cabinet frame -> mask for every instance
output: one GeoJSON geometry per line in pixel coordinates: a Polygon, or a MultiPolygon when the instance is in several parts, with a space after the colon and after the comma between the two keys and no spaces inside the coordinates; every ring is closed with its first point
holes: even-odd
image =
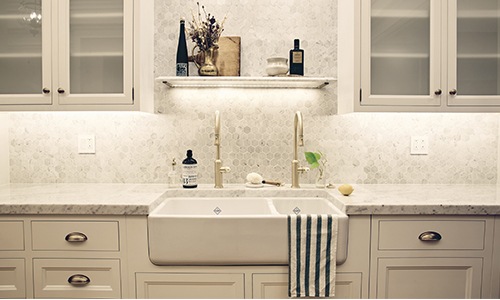
{"type": "Polygon", "coordinates": [[[43,87],[40,87],[40,94],[14,95],[8,94],[0,95],[0,111],[140,111],[153,113],[154,107],[154,0],[122,0],[124,4],[124,52],[123,93],[113,94],[71,94],[69,72],[69,6],[70,0],[43,0],[43,26],[43,50],[42,54],[43,62],[43,87]],[[44,94],[41,89],[48,88],[51,93],[44,94]],[[59,88],[65,90],[62,94],[57,93],[59,88]]]}
{"type": "Polygon", "coordinates": [[[370,88],[369,60],[365,58],[371,55],[364,45],[370,43],[368,31],[370,13],[368,7],[371,0],[338,0],[338,7],[338,110],[339,114],[355,112],[500,112],[500,95],[487,96],[483,95],[474,95],[470,96],[460,95],[460,90],[457,95],[450,95],[450,91],[457,88],[456,78],[457,50],[456,45],[457,0],[432,0],[430,5],[440,6],[440,13],[436,10],[434,23],[441,28],[435,32],[434,38],[441,35],[440,42],[435,41],[433,51],[439,53],[434,61],[440,65],[430,66],[436,72],[431,77],[429,96],[415,96],[402,95],[388,96],[376,96],[368,95],[370,88]],[[441,91],[441,95],[434,95],[434,91],[441,91]]]}

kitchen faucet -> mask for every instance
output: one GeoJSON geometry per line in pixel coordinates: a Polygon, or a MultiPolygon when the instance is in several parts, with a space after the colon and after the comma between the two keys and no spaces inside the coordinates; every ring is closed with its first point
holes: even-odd
{"type": "Polygon", "coordinates": [[[303,120],[301,112],[297,111],[294,118],[294,134],[293,138],[294,144],[294,148],[292,164],[292,188],[300,188],[299,181],[299,174],[305,172],[309,171],[309,168],[305,167],[299,167],[298,154],[298,146],[304,146],[303,135],[303,120]]]}
{"type": "Polygon", "coordinates": [[[215,188],[223,188],[223,173],[231,172],[229,167],[224,167],[222,166],[222,162],[220,158],[220,115],[219,111],[215,111],[215,132],[214,136],[215,140],[214,144],[216,147],[215,170],[215,188]]]}

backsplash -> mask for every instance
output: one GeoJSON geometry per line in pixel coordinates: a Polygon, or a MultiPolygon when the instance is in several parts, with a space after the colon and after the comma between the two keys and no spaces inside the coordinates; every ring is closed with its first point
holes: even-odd
{"type": "MultiPolygon", "coordinates": [[[[166,183],[172,156],[181,162],[187,149],[192,149],[199,164],[199,182],[212,184],[215,152],[214,139],[214,111],[219,109],[221,116],[221,156],[224,166],[231,167],[231,172],[224,175],[224,183],[243,183],[248,172],[260,172],[265,179],[290,182],[293,147],[293,117],[296,110],[304,114],[305,148],[299,148],[301,161],[305,164],[302,151],[322,151],[328,158],[328,180],[332,182],[373,183],[497,183],[499,114],[375,113],[336,115],[336,84],[320,90],[222,89],[171,89],[157,82],[155,94],[156,114],[113,112],[10,113],[10,182],[97,182],[166,183]],[[429,156],[409,156],[410,139],[411,135],[427,135],[429,139],[429,156]],[[81,155],[77,154],[77,134],[96,134],[96,155],[81,155]]],[[[301,39],[301,46],[305,51],[305,74],[311,76],[336,77],[336,17],[336,1],[318,1],[313,5],[306,1],[222,0],[202,1],[208,11],[221,18],[228,13],[224,36],[238,35],[242,37],[241,76],[259,76],[265,73],[265,58],[277,55],[286,57],[295,37],[301,39]]],[[[196,10],[196,2],[156,0],[155,5],[155,76],[174,75],[179,19],[181,15],[190,17],[190,9],[196,10]]],[[[302,177],[301,183],[313,183],[316,174],[315,169],[302,177]]]]}

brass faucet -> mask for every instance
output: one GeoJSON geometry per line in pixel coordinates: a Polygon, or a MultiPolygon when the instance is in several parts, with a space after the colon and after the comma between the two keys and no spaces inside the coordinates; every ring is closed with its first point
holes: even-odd
{"type": "Polygon", "coordinates": [[[305,167],[299,167],[298,154],[298,146],[304,146],[303,135],[303,120],[301,112],[297,111],[294,118],[294,134],[293,138],[294,144],[294,148],[292,164],[292,188],[300,188],[299,181],[299,174],[305,172],[309,171],[309,168],[305,167]]]}
{"type": "Polygon", "coordinates": [[[220,158],[220,115],[219,111],[215,111],[215,132],[214,136],[215,140],[214,144],[216,147],[215,170],[215,188],[223,188],[223,173],[231,172],[229,167],[224,167],[222,166],[222,162],[220,158]]]}

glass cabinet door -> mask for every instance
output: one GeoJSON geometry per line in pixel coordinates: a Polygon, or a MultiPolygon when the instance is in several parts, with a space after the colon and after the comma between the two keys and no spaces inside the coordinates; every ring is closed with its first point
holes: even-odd
{"type": "Polygon", "coordinates": [[[449,70],[448,91],[449,95],[448,102],[451,105],[500,105],[500,0],[452,0],[449,4],[449,58],[448,62],[449,70]]]}
{"type": "Polygon", "coordinates": [[[34,0],[0,0],[0,52],[0,104],[51,104],[51,98],[51,69],[50,42],[51,30],[50,26],[51,18],[50,1],[34,0]]]}
{"type": "Polygon", "coordinates": [[[428,0],[371,0],[362,2],[362,28],[361,79],[362,83],[361,105],[439,105],[440,101],[441,66],[440,51],[440,39],[441,5],[440,1],[428,0]]]}
{"type": "Polygon", "coordinates": [[[132,0],[62,0],[60,6],[60,13],[63,17],[60,26],[60,50],[62,54],[59,70],[59,86],[58,91],[60,104],[132,104],[132,24],[132,0]]]}

